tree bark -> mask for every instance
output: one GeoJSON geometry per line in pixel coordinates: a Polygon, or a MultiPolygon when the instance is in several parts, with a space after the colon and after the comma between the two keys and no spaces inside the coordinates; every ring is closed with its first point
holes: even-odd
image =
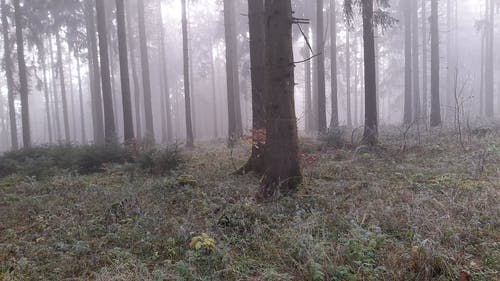
{"type": "Polygon", "coordinates": [[[1,6],[2,28],[4,48],[4,62],[3,66],[6,73],[7,82],[8,98],[9,116],[10,126],[11,148],[15,150],[19,148],[17,125],[16,117],[14,89],[13,66],[11,55],[11,48],[9,34],[9,29],[10,29],[7,17],[7,6],[5,0],[1,0],[1,6]]]}
{"type": "Polygon", "coordinates": [[[323,5],[323,0],[317,0],[316,14],[317,20],[316,48],[318,57],[317,58],[318,91],[317,93],[318,107],[313,110],[318,110],[318,129],[319,133],[324,134],[327,128],[326,121],[326,104],[325,81],[325,51],[324,28],[323,5]]]}
{"type": "Polygon", "coordinates": [[[365,93],[365,126],[363,138],[363,143],[369,145],[373,145],[377,144],[378,131],[377,108],[376,77],[375,54],[374,43],[373,20],[373,0],[362,0],[363,26],[364,61],[364,71],[365,93]]]}
{"type": "Polygon", "coordinates": [[[494,118],[494,11],[495,9],[494,4],[495,4],[494,0],[490,0],[488,11],[487,20],[487,38],[486,51],[485,74],[485,98],[484,102],[485,106],[485,116],[488,118],[494,118]]]}
{"type": "Polygon", "coordinates": [[[413,106],[412,83],[412,44],[411,28],[412,24],[411,17],[411,0],[402,0],[402,4],[404,12],[404,31],[405,35],[404,44],[404,64],[405,68],[404,93],[404,118],[403,123],[407,125],[412,123],[413,117],[413,106]]]}
{"type": "Polygon", "coordinates": [[[438,12],[438,0],[431,0],[431,105],[430,126],[435,127],[441,125],[440,96],[439,89],[440,77],[439,67],[440,62],[439,55],[439,35],[438,12]]]}
{"type": "Polygon", "coordinates": [[[211,39],[210,44],[210,48],[209,52],[211,65],[211,78],[212,94],[213,116],[213,123],[214,137],[217,138],[219,134],[217,112],[217,96],[216,85],[215,64],[215,59],[213,53],[213,39],[211,39]]]}
{"type": "Polygon", "coordinates": [[[182,4],[182,24],[183,46],[183,61],[184,83],[185,109],[186,127],[186,146],[190,148],[194,146],[194,142],[192,124],[190,93],[190,86],[189,63],[188,40],[187,27],[186,4],[186,0],[181,0],[182,4]]]}
{"type": "Polygon", "coordinates": [[[47,128],[49,139],[49,144],[53,143],[52,124],[51,112],[50,107],[50,102],[48,85],[46,59],[45,49],[42,46],[39,50],[40,62],[41,60],[43,74],[44,94],[45,106],[47,122],[47,128]]]}
{"type": "Polygon", "coordinates": [[[144,141],[149,144],[154,145],[155,139],[152,108],[151,93],[150,75],[147,42],[146,29],[145,25],[144,4],[144,0],[139,0],[138,3],[139,29],[140,50],[141,56],[142,75],[143,81],[144,106],[144,110],[146,123],[146,130],[144,136],[144,141]]]}
{"type": "Polygon", "coordinates": [[[419,71],[420,73],[419,52],[419,44],[418,11],[418,2],[414,0],[415,1],[411,1],[412,5],[411,17],[412,23],[412,71],[413,79],[412,77],[413,93],[413,119],[419,124],[421,117],[421,111],[420,88],[420,78],[419,71]]]}
{"type": "Polygon", "coordinates": [[[55,34],[56,39],[57,55],[57,60],[58,72],[60,81],[61,93],[61,99],[63,111],[63,121],[65,137],[65,143],[71,143],[70,134],[69,119],[66,88],[63,63],[62,58],[62,49],[59,31],[56,31],[55,34]]]}
{"type": "Polygon", "coordinates": [[[20,4],[20,0],[13,0],[14,5],[15,19],[16,40],[17,44],[17,53],[19,73],[20,85],[21,110],[22,124],[23,146],[26,148],[30,148],[32,144],[31,143],[30,119],[29,112],[29,95],[28,80],[24,52],[23,24],[22,13],[20,4]]]}
{"type": "Polygon", "coordinates": [[[425,121],[423,122],[427,123],[428,117],[428,59],[428,53],[427,49],[428,44],[427,33],[427,9],[426,0],[422,0],[422,98],[422,117],[425,121]]]}
{"type": "Polygon", "coordinates": [[[112,94],[110,70],[107,37],[106,18],[105,11],[104,0],[96,0],[97,21],[97,25],[99,41],[99,50],[100,58],[102,90],[104,111],[104,119],[105,139],[106,143],[117,142],[117,137],[115,125],[113,105],[113,98],[112,94]]]}
{"type": "Polygon", "coordinates": [[[351,58],[350,33],[348,29],[346,32],[346,87],[347,119],[347,125],[350,129],[353,126],[352,117],[351,92],[351,58]]]}
{"type": "MultiPolygon", "coordinates": [[[[136,61],[135,50],[136,46],[132,35],[133,34],[131,13],[126,13],[126,19],[127,19],[126,23],[128,28],[129,34],[128,38],[129,46],[130,60],[132,71],[132,75],[134,88],[134,100],[135,122],[136,130],[135,135],[136,139],[140,139],[142,135],[142,125],[140,95],[141,97],[140,88],[140,82],[138,77],[136,61]]],[[[132,8],[130,4],[127,6],[131,12],[132,8]]],[[[128,2],[129,3],[133,2],[128,2]]]]}
{"type": "Polygon", "coordinates": [[[266,151],[265,160],[266,168],[264,176],[262,189],[258,194],[257,198],[264,199],[272,197],[279,192],[287,193],[295,190],[302,178],[299,164],[297,127],[294,103],[294,69],[292,43],[292,13],[291,0],[282,0],[278,1],[266,1],[265,7],[266,17],[266,27],[265,31],[266,45],[266,102],[266,151]]]}
{"type": "Polygon", "coordinates": [[[80,117],[81,137],[81,143],[86,145],[87,141],[86,130],[85,121],[84,102],[83,95],[82,82],[80,64],[80,57],[79,53],[75,53],[75,57],[77,62],[77,68],[78,84],[80,112],[80,117]]]}
{"type": "Polygon", "coordinates": [[[160,47],[161,69],[162,75],[160,78],[163,82],[163,92],[160,96],[164,97],[164,102],[162,102],[162,106],[166,115],[165,126],[166,126],[166,130],[164,138],[164,141],[172,142],[173,138],[172,125],[172,116],[170,94],[170,90],[168,76],[168,72],[167,65],[168,65],[166,52],[165,51],[165,35],[163,21],[163,17],[161,11],[161,1],[159,1],[160,26],[160,47]]]}
{"type": "Polygon", "coordinates": [[[330,127],[331,129],[335,128],[339,126],[338,109],[338,93],[337,70],[337,43],[336,12],[336,5],[335,0],[330,0],[331,26],[330,27],[331,47],[330,51],[331,63],[331,116],[330,127]]]}

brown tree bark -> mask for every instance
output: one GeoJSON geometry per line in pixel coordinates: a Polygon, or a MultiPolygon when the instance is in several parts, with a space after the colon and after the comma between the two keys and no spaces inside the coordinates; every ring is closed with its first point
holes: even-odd
{"type": "Polygon", "coordinates": [[[281,0],[279,1],[266,1],[265,7],[266,17],[266,27],[265,31],[266,45],[266,103],[266,140],[265,171],[262,188],[257,197],[261,199],[271,198],[279,192],[286,193],[294,191],[302,180],[299,161],[297,127],[294,103],[294,68],[292,44],[292,11],[291,0],[281,0]]]}

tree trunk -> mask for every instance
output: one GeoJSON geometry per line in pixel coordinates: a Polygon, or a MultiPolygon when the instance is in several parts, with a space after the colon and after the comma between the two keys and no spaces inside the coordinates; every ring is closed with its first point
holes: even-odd
{"type": "Polygon", "coordinates": [[[311,56],[311,52],[307,43],[303,48],[304,52],[304,58],[306,61],[304,64],[305,83],[304,98],[304,108],[305,128],[305,132],[309,135],[312,131],[313,126],[312,124],[313,120],[312,113],[312,101],[311,97],[312,91],[311,66],[311,60],[309,59],[311,56]]]}
{"type": "Polygon", "coordinates": [[[326,123],[326,105],[325,82],[325,51],[324,28],[323,5],[323,0],[317,0],[316,14],[317,18],[317,26],[316,47],[318,58],[317,56],[318,91],[317,93],[318,107],[313,110],[318,110],[318,129],[319,133],[324,134],[326,131],[327,126],[326,123]]]}
{"type": "Polygon", "coordinates": [[[87,38],[90,47],[89,54],[92,58],[88,61],[92,68],[89,72],[92,76],[91,79],[93,86],[91,90],[92,100],[92,114],[94,139],[94,143],[100,145],[104,144],[105,140],[104,131],[104,127],[103,108],[101,90],[100,72],[95,25],[94,12],[94,0],[85,1],[87,38]]]}
{"type": "Polygon", "coordinates": [[[194,145],[192,125],[191,114],[190,88],[189,64],[188,41],[187,27],[186,4],[186,0],[182,0],[182,24],[183,46],[183,60],[184,82],[185,110],[186,126],[186,147],[193,147],[194,145]]]}
{"type": "Polygon", "coordinates": [[[215,66],[215,61],[213,53],[213,45],[214,45],[212,40],[211,38],[210,45],[210,51],[209,56],[210,54],[211,70],[211,77],[212,95],[213,115],[213,123],[214,137],[218,139],[219,132],[218,128],[217,111],[217,94],[216,87],[215,66]]]}
{"type": "Polygon", "coordinates": [[[97,21],[97,25],[99,41],[99,48],[101,72],[102,92],[103,98],[105,139],[106,143],[117,142],[117,137],[115,125],[113,106],[113,100],[110,76],[110,72],[107,37],[105,8],[103,0],[96,0],[97,21]]]}
{"type": "Polygon", "coordinates": [[[146,130],[144,136],[144,141],[149,144],[154,144],[155,140],[152,106],[151,95],[150,73],[149,66],[149,62],[147,44],[146,29],[145,25],[144,4],[144,0],[139,0],[138,3],[139,29],[139,34],[141,59],[142,73],[143,82],[144,104],[144,109],[146,124],[146,130]]]}
{"type": "Polygon", "coordinates": [[[335,128],[339,126],[338,113],[338,98],[337,65],[337,42],[336,38],[337,34],[336,21],[336,7],[335,0],[330,0],[331,25],[330,27],[331,47],[330,51],[331,63],[331,116],[330,127],[331,129],[335,128]]]}
{"type": "Polygon", "coordinates": [[[2,28],[4,48],[4,62],[3,67],[6,73],[8,94],[8,98],[9,116],[10,126],[11,148],[14,150],[18,149],[19,147],[18,135],[17,128],[14,91],[13,66],[11,55],[11,47],[9,37],[9,29],[10,29],[7,17],[7,8],[5,0],[1,0],[1,6],[2,28]]]}
{"type": "Polygon", "coordinates": [[[53,143],[52,126],[52,122],[50,106],[50,102],[48,85],[46,59],[45,49],[43,47],[39,49],[39,53],[40,59],[42,66],[43,76],[44,92],[45,106],[47,122],[47,128],[49,139],[49,144],[53,143]]]}
{"type": "Polygon", "coordinates": [[[266,137],[265,174],[263,178],[263,186],[257,197],[261,199],[269,198],[275,195],[280,191],[286,193],[294,191],[302,178],[299,164],[297,127],[294,103],[294,69],[292,43],[292,13],[291,0],[283,0],[279,1],[266,1],[265,7],[266,17],[266,27],[265,31],[266,45],[265,49],[266,65],[266,137]]]}
{"type": "Polygon", "coordinates": [[[352,115],[351,108],[352,110],[351,99],[351,53],[350,48],[351,50],[350,41],[350,33],[347,29],[346,34],[346,86],[347,118],[347,125],[350,129],[353,125],[352,120],[352,115]]]}
{"type": "MultiPolygon", "coordinates": [[[[140,84],[137,71],[136,59],[135,54],[135,44],[132,34],[133,34],[131,13],[130,12],[125,14],[127,19],[126,23],[128,28],[127,28],[129,32],[129,36],[127,37],[129,44],[130,59],[132,71],[132,75],[134,87],[134,109],[135,113],[136,137],[139,140],[142,135],[142,125],[140,97],[141,96],[140,89],[140,84]]],[[[131,6],[129,3],[128,7],[131,12],[133,10],[131,6]]]]}
{"type": "Polygon", "coordinates": [[[72,67],[71,53],[69,43],[68,45],[68,56],[67,60],[68,66],[68,70],[70,90],[71,111],[71,117],[73,134],[74,141],[77,141],[76,124],[76,117],[74,88],[73,84],[72,67]]]}
{"type": "Polygon", "coordinates": [[[122,95],[123,117],[124,139],[125,143],[128,143],[134,140],[134,131],[132,111],[132,106],[130,88],[130,83],[128,67],[128,56],[127,39],[125,21],[125,11],[124,0],[116,0],[117,14],[117,20],[118,40],[119,50],[120,72],[121,85],[122,95]]]}
{"type": "Polygon", "coordinates": [[[82,82],[80,64],[80,57],[79,53],[75,53],[75,57],[77,62],[77,69],[78,83],[79,97],[80,113],[80,117],[81,137],[81,143],[86,145],[87,141],[85,123],[85,119],[84,104],[83,95],[82,82]]]}
{"type": "Polygon", "coordinates": [[[404,63],[405,69],[404,92],[404,119],[403,123],[407,125],[412,122],[413,113],[412,86],[412,46],[411,27],[412,23],[411,18],[411,0],[402,0],[402,7],[404,11],[404,31],[405,35],[404,44],[404,63]]]}
{"type": "Polygon", "coordinates": [[[57,87],[56,75],[57,71],[57,65],[54,61],[54,54],[52,46],[52,38],[50,34],[49,37],[49,48],[51,72],[52,87],[53,97],[53,107],[55,119],[56,134],[56,138],[58,142],[61,142],[61,129],[60,122],[59,101],[57,87]]]}
{"type": "Polygon", "coordinates": [[[166,125],[166,129],[164,141],[170,142],[173,140],[172,135],[173,134],[172,129],[172,114],[171,109],[170,90],[168,76],[168,72],[167,65],[168,65],[166,52],[165,51],[166,46],[165,45],[165,34],[164,30],[163,17],[161,11],[161,1],[159,1],[159,5],[160,25],[161,23],[160,30],[160,49],[161,67],[162,77],[159,78],[163,81],[164,88],[163,86],[163,93],[161,93],[161,96],[164,97],[165,102],[162,102],[162,106],[164,108],[166,115],[166,119],[165,121],[166,125]]]}
{"type": "Polygon", "coordinates": [[[376,77],[375,54],[374,43],[373,20],[373,0],[362,0],[363,26],[364,61],[365,100],[365,126],[363,138],[363,143],[369,145],[373,145],[377,144],[378,131],[377,116],[377,108],[376,103],[377,99],[376,86],[376,77]]]}
{"type": "Polygon", "coordinates": [[[439,77],[440,73],[439,64],[439,35],[438,12],[438,0],[431,0],[431,105],[430,126],[435,127],[441,125],[442,119],[441,121],[440,102],[439,86],[440,81],[439,77]]]}
{"type": "Polygon", "coordinates": [[[248,0],[249,22],[250,46],[251,78],[252,92],[252,154],[246,164],[238,170],[238,173],[244,174],[252,171],[261,174],[264,172],[264,160],[265,132],[266,123],[265,120],[265,104],[264,100],[265,76],[265,49],[266,45],[265,40],[265,9],[263,0],[248,0]]]}
{"type": "Polygon", "coordinates": [[[227,87],[228,115],[228,128],[229,142],[233,143],[242,132],[241,115],[241,107],[239,99],[239,82],[237,62],[237,51],[236,32],[235,27],[236,23],[235,14],[235,0],[224,0],[224,19],[225,29],[226,51],[226,65],[227,87]]]}
{"type": "Polygon", "coordinates": [[[20,4],[20,0],[13,0],[14,6],[17,49],[18,66],[19,70],[20,87],[21,109],[22,124],[23,146],[27,148],[31,147],[31,136],[30,125],[29,106],[29,102],[28,95],[29,97],[28,80],[24,52],[23,25],[23,18],[20,4]]]}
{"type": "Polygon", "coordinates": [[[69,119],[66,88],[63,63],[62,58],[62,49],[60,37],[58,30],[55,33],[56,40],[57,54],[57,58],[58,72],[60,81],[61,93],[61,99],[63,111],[63,119],[65,138],[66,143],[71,143],[70,134],[69,119]]]}
{"type": "Polygon", "coordinates": [[[487,34],[486,46],[485,79],[485,98],[484,102],[485,106],[485,116],[488,118],[494,118],[494,11],[495,9],[494,4],[495,4],[494,0],[490,0],[488,12],[487,26],[486,30],[487,34]]]}
{"type": "Polygon", "coordinates": [[[413,87],[413,106],[414,120],[418,123],[420,123],[421,113],[420,87],[420,77],[419,73],[420,69],[419,58],[419,46],[418,9],[418,2],[414,0],[415,1],[411,1],[412,5],[411,4],[412,34],[412,71],[413,79],[412,83],[413,87]]]}
{"type": "Polygon", "coordinates": [[[428,117],[428,65],[427,44],[428,46],[427,33],[427,9],[426,0],[422,0],[422,98],[423,96],[422,103],[422,117],[425,121],[423,122],[427,123],[428,117]]]}

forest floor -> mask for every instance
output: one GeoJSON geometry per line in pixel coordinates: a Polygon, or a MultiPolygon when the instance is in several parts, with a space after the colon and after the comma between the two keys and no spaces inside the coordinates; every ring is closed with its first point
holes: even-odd
{"type": "Polygon", "coordinates": [[[304,182],[296,194],[268,203],[256,203],[254,196],[259,187],[259,178],[254,175],[236,176],[230,173],[245,161],[250,149],[243,143],[231,151],[221,143],[204,144],[191,151],[182,151],[185,162],[168,176],[151,176],[131,172],[127,165],[109,165],[104,172],[88,175],[62,174],[42,180],[13,175],[0,179],[0,280],[309,280],[313,281],[328,280],[500,280],[500,131],[478,130],[465,137],[464,145],[459,145],[453,133],[440,130],[432,132],[423,131],[419,138],[414,131],[407,136],[410,141],[405,145],[400,131],[393,129],[382,132],[381,147],[375,150],[330,148],[322,142],[302,140],[302,153],[304,182]]]}

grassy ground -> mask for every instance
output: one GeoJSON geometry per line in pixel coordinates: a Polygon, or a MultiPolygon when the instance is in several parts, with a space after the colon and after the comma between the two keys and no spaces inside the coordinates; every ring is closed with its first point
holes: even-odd
{"type": "Polygon", "coordinates": [[[500,280],[500,138],[497,132],[476,132],[459,145],[452,134],[439,131],[417,135],[414,131],[407,137],[413,141],[404,143],[401,133],[393,130],[383,133],[381,149],[336,149],[305,139],[302,144],[304,182],[295,196],[282,198],[272,203],[256,203],[254,197],[260,181],[254,175],[234,176],[229,173],[243,163],[250,149],[243,145],[230,151],[221,144],[202,145],[193,151],[184,151],[185,163],[177,170],[166,176],[150,176],[132,170],[126,165],[110,165],[101,173],[83,175],[67,172],[39,181],[29,177],[13,175],[0,179],[0,280],[344,280],[500,280]]]}

